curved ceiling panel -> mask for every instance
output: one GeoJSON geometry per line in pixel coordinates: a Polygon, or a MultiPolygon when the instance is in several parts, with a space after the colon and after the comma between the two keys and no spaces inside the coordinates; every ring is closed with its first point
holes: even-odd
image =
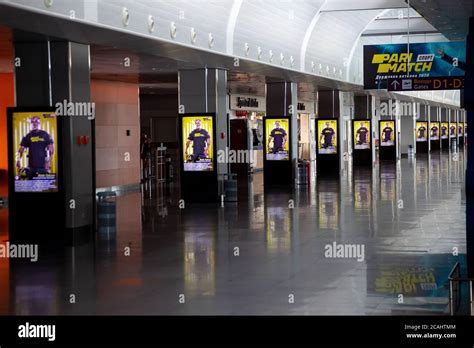
{"type": "Polygon", "coordinates": [[[272,0],[264,0],[262,1],[243,1],[237,20],[234,33],[233,54],[237,56],[250,58],[288,67],[299,68],[300,50],[304,35],[313,18],[324,2],[323,0],[278,1],[272,0]],[[274,55],[271,59],[270,49],[274,55]],[[282,54],[284,62],[280,60],[282,54]],[[258,48],[260,46],[260,55],[258,48]]]}
{"type": "Polygon", "coordinates": [[[315,27],[309,41],[307,52],[305,59],[305,70],[311,73],[314,64],[315,73],[334,78],[345,79],[346,75],[346,68],[350,63],[353,48],[363,30],[381,11],[379,10],[370,10],[366,11],[336,12],[328,12],[322,13],[320,18],[315,27]]]}

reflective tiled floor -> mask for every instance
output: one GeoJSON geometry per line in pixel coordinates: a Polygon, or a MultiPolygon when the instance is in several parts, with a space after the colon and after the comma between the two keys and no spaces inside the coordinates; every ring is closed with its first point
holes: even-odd
{"type": "Polygon", "coordinates": [[[455,262],[464,258],[465,244],[464,155],[455,160],[447,154],[436,154],[415,160],[403,159],[392,165],[376,165],[372,170],[346,169],[341,177],[313,182],[310,188],[302,187],[293,192],[263,192],[261,174],[255,174],[253,182],[241,196],[247,199],[238,203],[228,203],[223,207],[213,204],[187,204],[183,210],[178,207],[178,196],[154,189],[143,193],[121,196],[118,201],[118,229],[116,242],[106,242],[53,252],[41,250],[38,263],[0,261],[0,314],[220,314],[350,314],[440,314],[447,309],[447,276],[455,262]],[[327,258],[325,247],[334,243],[364,246],[364,259],[360,262],[354,258],[327,258]],[[452,256],[455,247],[462,256],[452,256]],[[129,246],[131,255],[125,255],[129,246]]]}

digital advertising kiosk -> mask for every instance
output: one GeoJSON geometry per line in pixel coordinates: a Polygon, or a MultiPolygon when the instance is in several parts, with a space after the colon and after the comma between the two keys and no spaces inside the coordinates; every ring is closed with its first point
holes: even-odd
{"type": "Polygon", "coordinates": [[[265,116],[263,120],[264,130],[264,184],[265,188],[275,186],[287,187],[293,185],[293,171],[291,147],[291,121],[289,117],[269,116],[265,116]]]}
{"type": "Polygon", "coordinates": [[[440,138],[442,151],[449,151],[449,144],[450,146],[449,139],[449,122],[441,122],[441,127],[440,138]]]}
{"type": "Polygon", "coordinates": [[[416,153],[419,154],[428,154],[428,143],[429,135],[428,126],[428,122],[422,121],[418,121],[420,122],[416,122],[415,130],[416,142],[416,153]]]}
{"type": "Polygon", "coordinates": [[[181,183],[181,196],[185,201],[198,202],[217,202],[219,198],[218,195],[218,186],[216,152],[216,136],[215,113],[193,113],[191,114],[180,114],[179,121],[180,155],[181,183]]]}
{"type": "Polygon", "coordinates": [[[317,158],[317,173],[318,177],[323,176],[338,174],[340,170],[339,152],[338,119],[316,119],[316,140],[317,148],[316,152],[317,158]]]}
{"type": "Polygon", "coordinates": [[[431,122],[430,125],[430,147],[432,152],[435,151],[439,151],[441,146],[440,139],[440,133],[441,129],[440,122],[431,122]]]}
{"type": "Polygon", "coordinates": [[[397,141],[396,124],[394,120],[379,120],[379,137],[380,141],[379,152],[379,157],[380,161],[396,161],[397,156],[396,151],[397,141]]]}
{"type": "Polygon", "coordinates": [[[352,123],[353,154],[353,166],[372,166],[372,149],[371,124],[371,120],[353,120],[352,123]]]}
{"type": "Polygon", "coordinates": [[[61,123],[55,112],[55,108],[45,107],[20,107],[18,108],[7,108],[8,140],[8,161],[9,173],[8,177],[9,195],[9,237],[11,242],[29,242],[27,243],[54,241],[65,239],[64,213],[66,204],[63,186],[62,165],[58,158],[62,158],[61,123]]]}

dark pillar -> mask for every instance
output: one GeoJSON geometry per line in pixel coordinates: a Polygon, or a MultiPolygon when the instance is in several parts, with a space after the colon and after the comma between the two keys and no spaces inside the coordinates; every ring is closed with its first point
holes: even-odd
{"type": "MultiPolygon", "coordinates": [[[[298,115],[297,111],[298,97],[297,98],[298,87],[296,83],[285,81],[274,81],[266,83],[266,117],[276,117],[289,118],[290,129],[289,146],[290,157],[288,161],[269,161],[264,158],[264,181],[265,187],[274,186],[291,187],[295,184],[296,173],[295,173],[298,154],[298,136],[297,129],[298,125],[297,120],[298,115]]],[[[268,139],[264,139],[265,145],[268,139]]]]}
{"type": "MultiPolygon", "coordinates": [[[[85,115],[58,116],[58,134],[57,145],[59,168],[60,192],[54,197],[49,198],[40,194],[33,200],[23,198],[19,195],[12,195],[10,212],[12,219],[10,232],[13,239],[21,239],[26,236],[25,232],[33,226],[35,231],[41,231],[41,241],[56,242],[64,242],[75,245],[89,241],[93,229],[95,197],[95,175],[93,127],[93,120],[85,115]],[[19,206],[33,205],[26,220],[24,215],[15,213],[19,206]],[[77,136],[88,136],[90,140],[87,145],[79,145],[76,141],[77,136]]],[[[90,102],[90,54],[88,45],[52,39],[24,32],[14,32],[15,56],[20,62],[15,71],[16,98],[18,107],[56,107],[56,103],[81,103],[90,102]]]]}
{"type": "MultiPolygon", "coordinates": [[[[214,150],[214,157],[219,158],[218,151],[225,152],[229,144],[229,137],[227,105],[226,99],[227,95],[227,71],[222,69],[210,68],[191,69],[184,69],[179,71],[179,101],[181,113],[197,115],[205,113],[211,113],[215,114],[215,128],[216,132],[215,137],[216,147],[214,150]]],[[[188,201],[217,201],[220,195],[223,195],[222,186],[217,183],[224,175],[229,173],[229,164],[227,160],[223,161],[216,160],[216,168],[212,173],[186,172],[183,170],[181,174],[181,190],[182,198],[188,201]]],[[[180,138],[180,142],[184,141],[180,138]]]]}
{"type": "MultiPolygon", "coordinates": [[[[466,195],[467,203],[466,216],[467,220],[466,231],[467,254],[468,276],[474,279],[474,146],[472,145],[474,142],[474,132],[469,130],[468,135],[466,186],[466,195]]],[[[474,17],[470,17],[469,32],[466,42],[467,44],[467,68],[464,95],[464,106],[467,112],[466,122],[470,125],[474,125],[474,17]]]]}

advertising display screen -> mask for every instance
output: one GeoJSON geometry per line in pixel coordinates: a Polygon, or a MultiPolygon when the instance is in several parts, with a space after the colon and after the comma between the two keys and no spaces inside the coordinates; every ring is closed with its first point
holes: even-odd
{"type": "Polygon", "coordinates": [[[182,116],[182,147],[184,161],[183,166],[184,171],[194,172],[211,171],[215,170],[213,158],[214,160],[213,138],[214,134],[213,127],[213,118],[209,116],[196,116],[182,116]]]}
{"type": "Polygon", "coordinates": [[[464,123],[460,122],[462,123],[458,123],[458,136],[460,137],[464,136],[464,123]]]}
{"type": "Polygon", "coordinates": [[[427,141],[428,129],[428,123],[426,122],[416,122],[416,141],[419,142],[425,142],[427,141]]]}
{"type": "Polygon", "coordinates": [[[359,121],[353,121],[354,150],[370,149],[371,148],[370,143],[371,145],[371,137],[370,122],[366,120],[359,121]]]}
{"type": "Polygon", "coordinates": [[[395,121],[387,120],[389,121],[380,121],[380,146],[388,147],[389,146],[395,146],[395,121]]]}
{"type": "Polygon", "coordinates": [[[430,140],[439,140],[440,138],[440,123],[438,122],[431,122],[430,125],[430,140]]]}
{"type": "Polygon", "coordinates": [[[450,138],[456,137],[457,131],[456,127],[456,123],[452,123],[450,124],[450,128],[449,135],[450,133],[450,138]]]}
{"type": "Polygon", "coordinates": [[[387,78],[427,78],[450,77],[461,77],[465,75],[466,65],[466,46],[465,42],[434,42],[430,43],[411,43],[409,47],[409,55],[407,44],[396,44],[364,45],[364,89],[387,89],[387,78]]]}
{"type": "Polygon", "coordinates": [[[46,112],[39,111],[37,112],[12,112],[12,118],[13,146],[11,150],[13,154],[15,172],[14,177],[14,192],[58,192],[58,161],[56,145],[58,131],[57,126],[57,118],[55,113],[50,111],[46,112]]]}
{"type": "Polygon", "coordinates": [[[273,118],[266,118],[265,122],[266,142],[267,140],[266,149],[266,160],[271,161],[289,161],[289,145],[290,141],[289,120],[288,118],[283,118],[279,119],[273,118]]]}
{"type": "Polygon", "coordinates": [[[317,136],[318,146],[318,154],[337,154],[337,144],[338,138],[337,136],[338,128],[337,120],[317,120],[318,138],[317,136]]]}
{"type": "Polygon", "coordinates": [[[441,125],[441,135],[440,133],[441,139],[448,139],[449,129],[449,123],[447,122],[442,122],[441,125]]]}

